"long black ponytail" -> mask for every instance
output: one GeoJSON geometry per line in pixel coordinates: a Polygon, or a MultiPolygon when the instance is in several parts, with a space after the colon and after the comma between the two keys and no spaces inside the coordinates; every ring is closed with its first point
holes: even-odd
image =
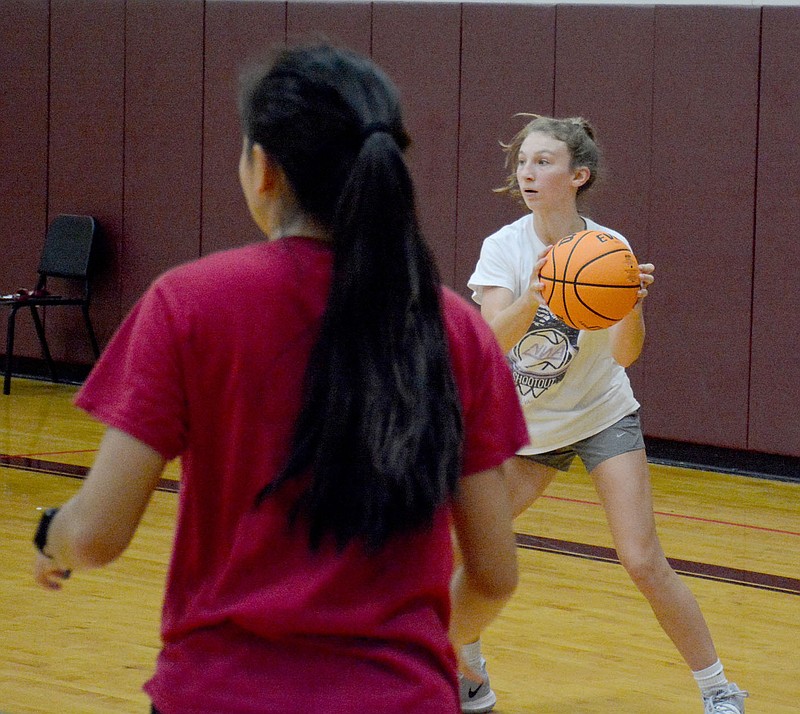
{"type": "Polygon", "coordinates": [[[340,549],[356,539],[372,550],[380,548],[394,535],[426,526],[456,488],[461,470],[463,425],[440,306],[440,277],[418,226],[413,187],[403,153],[409,142],[402,121],[397,91],[382,71],[367,58],[328,45],[284,50],[267,70],[247,79],[242,92],[241,113],[246,140],[259,144],[282,168],[304,213],[331,232],[334,250],[332,287],[306,372],[303,400],[288,459],[282,472],[257,495],[257,505],[289,480],[309,474],[310,482],[291,513],[308,521],[313,548],[331,535],[340,549]]]}

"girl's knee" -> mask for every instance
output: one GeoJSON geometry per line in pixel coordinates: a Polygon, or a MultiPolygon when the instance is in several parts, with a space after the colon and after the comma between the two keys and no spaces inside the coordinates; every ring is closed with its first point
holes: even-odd
{"type": "Polygon", "coordinates": [[[620,561],[632,580],[641,591],[646,593],[662,586],[665,581],[675,574],[662,552],[649,549],[618,554],[620,561]]]}

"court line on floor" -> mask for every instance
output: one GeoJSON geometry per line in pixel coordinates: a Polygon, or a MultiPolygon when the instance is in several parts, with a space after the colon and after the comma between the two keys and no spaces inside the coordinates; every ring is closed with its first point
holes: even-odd
{"type": "MultiPolygon", "coordinates": [[[[88,472],[89,467],[80,465],[68,464],[35,458],[30,455],[12,455],[0,454],[0,466],[76,478],[84,478],[88,472]]],[[[800,537],[800,532],[708,518],[660,511],[655,511],[655,515],[673,518],[710,523],[714,524],[791,536],[800,537]]],[[[570,498],[545,494],[540,497],[549,500],[602,507],[601,503],[592,500],[570,498]]],[[[174,479],[162,479],[156,489],[171,492],[177,492],[180,484],[174,479]]],[[[81,453],[79,452],[53,452],[53,454],[62,453],[81,453]]]]}
{"type": "MultiPolygon", "coordinates": [[[[785,535],[800,537],[800,532],[796,532],[792,531],[723,520],[678,513],[661,511],[654,511],[654,515],[694,521],[767,532],[785,535]]],[[[601,502],[588,500],[563,497],[544,494],[541,498],[550,500],[602,507],[601,502]]]]}
{"type": "MultiPolygon", "coordinates": [[[[15,456],[0,454],[0,466],[20,470],[78,479],[84,479],[89,471],[89,467],[84,465],[68,464],[21,456],[15,456]]],[[[177,493],[179,489],[179,482],[174,479],[161,478],[156,489],[162,491],[177,493]]]]}
{"type": "MultiPolygon", "coordinates": [[[[50,461],[23,455],[14,455],[0,454],[0,466],[75,478],[84,478],[90,470],[87,466],[50,461]]],[[[726,521],[677,513],[655,511],[656,515],[667,517],[711,523],[733,527],[800,537],[800,532],[791,531],[736,522],[726,521]]],[[[583,499],[579,499],[543,494],[542,499],[602,507],[599,502],[583,499]]],[[[169,492],[178,492],[180,483],[174,479],[161,478],[156,489],[169,492]]],[[[61,452],[65,453],[79,453],[77,452],[61,452]]]]}
{"type": "MultiPolygon", "coordinates": [[[[692,577],[795,595],[800,595],[800,580],[793,578],[705,563],[667,558],[676,572],[692,577]]],[[[517,533],[517,545],[523,548],[609,563],[620,564],[616,552],[613,548],[585,543],[579,543],[523,533],[517,533]]],[[[84,479],[89,472],[89,467],[76,464],[66,464],[23,456],[11,456],[0,453],[0,466],[71,478],[84,479]]],[[[161,478],[156,489],[177,494],[180,484],[174,479],[161,478]]],[[[549,496],[553,499],[591,505],[601,505],[587,501],[549,496]]],[[[799,534],[774,529],[760,528],[790,535],[799,534]]],[[[742,524],[729,523],[724,525],[748,527],[742,524]]],[[[679,516],[681,514],[663,514],[679,516]]]]}
{"type": "MultiPolygon", "coordinates": [[[[800,579],[704,563],[672,558],[667,558],[674,570],[682,575],[787,594],[800,595],[800,579]]],[[[614,548],[518,533],[516,537],[517,545],[522,548],[604,562],[621,564],[614,548]]]]}
{"type": "Polygon", "coordinates": [[[76,454],[91,453],[95,453],[99,450],[96,447],[91,449],[70,450],[46,452],[40,452],[25,454],[17,454],[13,457],[21,457],[30,458],[46,456],[63,455],[76,454]]]}
{"type": "MultiPolygon", "coordinates": [[[[800,595],[800,579],[672,558],[667,558],[676,572],[687,576],[795,595],[800,595]]],[[[598,561],[620,564],[616,551],[612,548],[520,533],[516,535],[517,545],[522,548],[598,561]]],[[[4,467],[78,479],[84,479],[90,469],[86,466],[54,462],[22,456],[0,455],[0,466],[4,467]]],[[[157,487],[158,490],[176,493],[179,489],[179,481],[161,478],[157,487]]],[[[583,504],[599,505],[589,501],[556,497],[551,498],[583,504]]]]}
{"type": "MultiPolygon", "coordinates": [[[[19,455],[8,455],[0,454],[0,466],[80,478],[85,476],[88,471],[88,467],[66,464],[40,459],[35,457],[53,455],[87,453],[96,452],[96,449],[39,453],[19,455]]],[[[672,518],[714,524],[791,536],[800,537],[800,532],[736,522],[678,513],[661,511],[654,511],[654,515],[672,518]]],[[[544,494],[540,497],[549,500],[602,507],[601,502],[544,494]]],[[[179,487],[174,479],[161,479],[157,489],[170,492],[177,492],[179,487]]]]}

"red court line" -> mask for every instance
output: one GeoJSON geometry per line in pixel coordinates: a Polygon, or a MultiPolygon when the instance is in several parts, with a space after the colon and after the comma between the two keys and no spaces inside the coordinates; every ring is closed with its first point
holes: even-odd
{"type": "Polygon", "coordinates": [[[99,450],[96,448],[93,449],[71,450],[48,452],[43,452],[24,454],[7,455],[19,458],[29,458],[45,456],[62,455],[85,453],[95,453],[99,450]]]}
{"type": "MultiPolygon", "coordinates": [[[[796,532],[780,529],[741,523],[688,515],[684,514],[654,511],[655,515],[722,525],[739,528],[768,532],[778,534],[800,537],[800,532],[796,532]]],[[[544,494],[541,498],[565,502],[602,507],[601,502],[555,496],[544,494]]]]}

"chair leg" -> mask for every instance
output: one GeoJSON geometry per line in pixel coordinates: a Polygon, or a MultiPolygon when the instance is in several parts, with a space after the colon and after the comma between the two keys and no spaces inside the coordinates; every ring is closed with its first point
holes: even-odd
{"type": "Polygon", "coordinates": [[[6,347],[6,358],[4,380],[3,391],[4,395],[10,395],[12,364],[12,359],[14,344],[14,335],[16,308],[12,305],[8,320],[6,347]]]}
{"type": "Polygon", "coordinates": [[[88,306],[84,304],[81,307],[84,319],[86,325],[95,359],[99,359],[100,351],[94,330],[90,320],[88,306]]]}
{"type": "Polygon", "coordinates": [[[38,338],[53,381],[58,383],[58,379],[55,364],[52,358],[46,338],[44,328],[42,323],[36,306],[30,305],[31,313],[38,338]]]}

